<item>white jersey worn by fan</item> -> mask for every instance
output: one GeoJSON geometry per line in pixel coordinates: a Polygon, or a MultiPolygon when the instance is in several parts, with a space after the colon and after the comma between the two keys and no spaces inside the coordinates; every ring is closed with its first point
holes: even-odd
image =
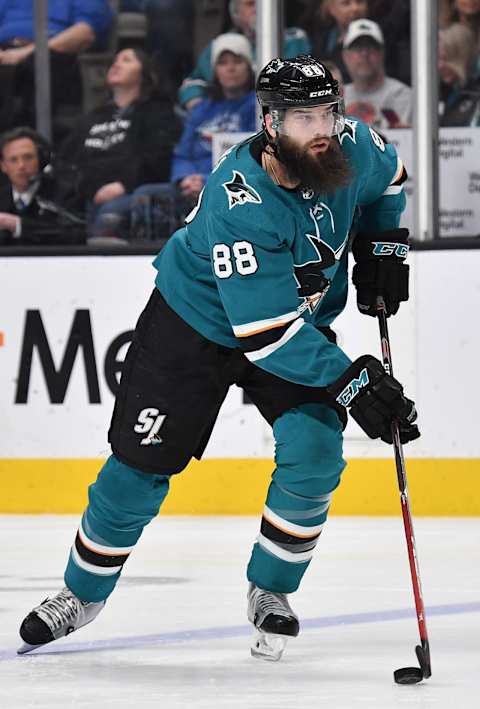
{"type": "Polygon", "coordinates": [[[390,77],[385,77],[383,84],[378,88],[372,91],[359,91],[352,82],[344,86],[344,99],[347,114],[359,118],[373,127],[379,129],[403,127],[410,126],[412,121],[412,91],[410,87],[394,78],[390,77]]]}

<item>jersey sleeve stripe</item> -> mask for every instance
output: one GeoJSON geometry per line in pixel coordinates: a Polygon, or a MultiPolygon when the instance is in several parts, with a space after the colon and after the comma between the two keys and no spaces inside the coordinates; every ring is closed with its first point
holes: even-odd
{"type": "Polygon", "coordinates": [[[291,325],[291,322],[283,325],[274,327],[249,336],[238,338],[238,343],[240,348],[244,353],[256,351],[279,340],[291,325]]]}
{"type": "Polygon", "coordinates": [[[403,184],[407,178],[407,174],[403,163],[401,159],[397,155],[397,168],[395,173],[390,184],[382,194],[382,196],[399,195],[403,190],[403,184]]]}
{"type": "Polygon", "coordinates": [[[249,361],[254,362],[264,358],[272,354],[279,349],[295,336],[300,329],[306,324],[303,318],[297,318],[278,340],[256,351],[246,353],[245,355],[249,361]]]}
{"type": "Polygon", "coordinates": [[[237,338],[246,337],[260,333],[273,328],[280,327],[294,320],[298,317],[297,311],[293,311],[276,317],[233,326],[233,332],[237,338]]]}
{"type": "Polygon", "coordinates": [[[401,193],[403,190],[403,185],[390,185],[382,194],[382,196],[396,195],[401,193]]]}
{"type": "Polygon", "coordinates": [[[403,174],[404,170],[404,165],[402,160],[397,155],[397,166],[396,171],[392,179],[390,184],[392,185],[396,183],[399,181],[403,174]]]}

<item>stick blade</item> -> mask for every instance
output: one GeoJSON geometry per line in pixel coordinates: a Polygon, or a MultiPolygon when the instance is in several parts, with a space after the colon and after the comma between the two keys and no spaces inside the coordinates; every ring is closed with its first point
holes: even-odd
{"type": "Polygon", "coordinates": [[[431,666],[430,659],[429,646],[427,641],[423,641],[422,646],[418,645],[415,648],[416,655],[424,678],[428,679],[431,675],[431,666]]]}

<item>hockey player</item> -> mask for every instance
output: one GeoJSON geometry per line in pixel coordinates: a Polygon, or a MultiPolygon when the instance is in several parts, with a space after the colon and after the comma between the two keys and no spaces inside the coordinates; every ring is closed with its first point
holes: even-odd
{"type": "Polygon", "coordinates": [[[393,147],[363,123],[345,118],[337,83],[326,67],[308,55],[289,60],[274,59],[260,72],[256,90],[263,114],[263,131],[232,149],[219,161],[182,229],[176,232],[156,259],[156,287],[139,320],[126,358],[109,434],[112,454],[89,489],[89,503],[84,513],[67,564],[64,590],[34,609],[21,624],[22,653],[61,637],[91,621],[101,611],[145,525],[154,518],[167,494],[171,475],[182,472],[193,455],[200,459],[230,384],[241,386],[274,430],[276,466],[268,492],[259,533],[248,566],[248,617],[258,632],[251,653],[267,659],[279,659],[287,638],[299,634],[299,622],[286,597],[296,591],[309,564],[343,470],[342,437],[347,409],[369,436],[391,443],[391,421],[398,419],[403,443],[419,437],[414,403],[405,397],[400,382],[385,374],[381,361],[367,354],[352,362],[337,345],[330,325],[346,305],[348,236],[355,228],[353,280],[361,313],[376,316],[378,296],[384,299],[388,316],[397,313],[400,302],[408,299],[408,231],[397,228],[405,202],[402,185],[407,174],[393,147]]]}

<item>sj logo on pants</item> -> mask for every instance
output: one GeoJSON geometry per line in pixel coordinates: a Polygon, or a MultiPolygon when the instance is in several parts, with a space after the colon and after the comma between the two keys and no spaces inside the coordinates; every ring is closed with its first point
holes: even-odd
{"type": "Polygon", "coordinates": [[[162,439],[159,435],[159,431],[166,417],[166,414],[162,414],[157,408],[152,407],[148,407],[141,410],[138,416],[137,422],[134,427],[134,431],[139,434],[148,434],[140,441],[140,445],[157,445],[162,443],[162,439]]]}

